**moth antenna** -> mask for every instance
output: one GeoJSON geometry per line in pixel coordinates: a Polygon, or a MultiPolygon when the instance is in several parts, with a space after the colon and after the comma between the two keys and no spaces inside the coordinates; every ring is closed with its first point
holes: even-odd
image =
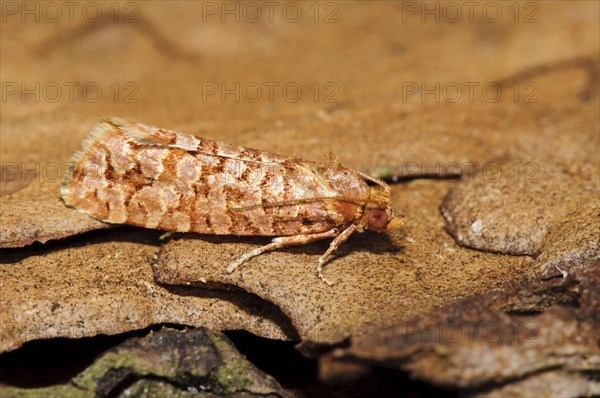
{"type": "Polygon", "coordinates": [[[389,185],[382,180],[371,176],[367,174],[357,170],[352,170],[355,172],[359,175],[367,180],[372,182],[380,186],[384,189],[386,193],[390,193],[390,189],[389,185]]]}

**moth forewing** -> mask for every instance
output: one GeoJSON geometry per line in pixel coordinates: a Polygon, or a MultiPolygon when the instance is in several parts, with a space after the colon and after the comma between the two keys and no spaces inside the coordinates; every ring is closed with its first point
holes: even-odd
{"type": "Polygon", "coordinates": [[[105,222],[127,224],[170,231],[228,235],[277,236],[272,243],[246,254],[227,268],[231,271],[254,256],[267,251],[336,236],[330,248],[319,261],[318,275],[326,281],[320,272],[327,256],[356,230],[371,229],[384,230],[393,216],[389,200],[389,188],[384,183],[342,166],[334,159],[321,163],[223,143],[115,118],[104,118],[94,127],[72,159],[72,167],[61,188],[61,196],[66,204],[105,222]],[[375,182],[376,186],[368,186],[367,181],[375,182]]]}

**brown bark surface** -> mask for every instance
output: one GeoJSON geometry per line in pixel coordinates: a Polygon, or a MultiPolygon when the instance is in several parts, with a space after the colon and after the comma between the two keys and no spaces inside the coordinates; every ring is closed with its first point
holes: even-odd
{"type": "MultiPolygon", "coordinates": [[[[598,318],[590,309],[597,307],[600,218],[598,210],[600,169],[598,2],[520,2],[494,3],[502,12],[496,22],[479,7],[455,21],[441,9],[439,17],[423,15],[423,2],[317,3],[318,16],[308,3],[294,3],[303,13],[296,23],[277,5],[272,19],[265,8],[257,21],[246,19],[240,6],[240,17],[207,14],[206,2],[187,2],[173,6],[165,2],[120,3],[118,16],[108,3],[98,3],[103,16],[92,20],[77,9],[70,21],[66,8],[55,23],[39,4],[39,24],[21,11],[4,10],[0,39],[2,90],[0,125],[2,176],[0,192],[0,296],[1,350],[13,350],[29,340],[124,333],[158,323],[204,326],[217,330],[243,329],[268,338],[301,341],[305,353],[317,355],[319,346],[350,340],[350,346],[336,355],[370,365],[392,366],[431,383],[472,390],[486,386],[480,393],[518,395],[546,386],[559,395],[564,382],[579,387],[567,392],[588,395],[597,390],[598,318]],[[323,274],[336,285],[328,287],[315,276],[316,260],[328,248],[326,241],[260,255],[229,275],[224,270],[232,259],[270,240],[266,238],[180,234],[161,241],[159,231],[109,226],[65,206],[58,193],[62,175],[68,171],[68,161],[94,123],[106,114],[217,140],[317,161],[333,151],[342,164],[386,179],[391,184],[392,205],[405,226],[386,235],[368,232],[352,236],[329,261],[323,274]],[[533,347],[516,342],[461,341],[449,348],[442,342],[432,348],[422,341],[398,345],[405,322],[510,322],[502,305],[524,307],[522,298],[533,297],[542,346],[533,347]],[[482,351],[503,355],[510,372],[491,366],[465,366],[482,351]],[[561,288],[576,289],[577,300],[566,306],[553,299],[561,288]],[[458,316],[474,305],[490,315],[458,316]],[[568,346],[572,359],[554,358],[568,346]],[[572,358],[580,358],[587,366],[578,369],[572,358]],[[514,297],[509,305],[495,296],[514,297]],[[418,7],[414,15],[407,3],[418,7]]],[[[327,366],[340,362],[331,355],[321,362],[327,366]]]]}

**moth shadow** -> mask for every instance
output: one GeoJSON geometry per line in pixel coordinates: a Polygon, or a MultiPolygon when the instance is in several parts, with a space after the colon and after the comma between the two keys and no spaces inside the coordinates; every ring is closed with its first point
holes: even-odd
{"type": "MultiPolygon", "coordinates": [[[[402,238],[397,236],[393,238],[387,234],[379,234],[371,231],[367,231],[363,233],[356,233],[340,246],[332,255],[331,260],[344,257],[358,251],[362,252],[366,252],[377,255],[402,252],[405,248],[397,242],[402,238]]],[[[275,236],[271,237],[257,236],[208,235],[188,233],[176,233],[169,238],[174,239],[199,240],[207,243],[217,245],[222,244],[245,245],[243,244],[262,246],[269,244],[275,236]]],[[[291,246],[275,250],[269,253],[275,253],[280,252],[287,253],[313,255],[322,255],[328,248],[334,238],[329,238],[303,245],[291,246]]]]}
{"type": "Polygon", "coordinates": [[[401,253],[405,247],[398,243],[399,238],[386,234],[380,234],[370,231],[366,232],[361,234],[355,234],[348,239],[334,254],[332,258],[343,258],[355,252],[363,252],[376,255],[391,254],[401,253]]]}

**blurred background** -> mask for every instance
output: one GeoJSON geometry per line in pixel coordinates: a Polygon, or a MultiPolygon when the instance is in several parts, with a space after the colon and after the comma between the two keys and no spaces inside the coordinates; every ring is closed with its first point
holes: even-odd
{"type": "MultiPolygon", "coordinates": [[[[330,149],[347,162],[359,152],[368,157],[349,163],[368,169],[392,159],[391,153],[402,151],[402,162],[447,161],[449,151],[465,160],[472,141],[480,144],[483,137],[519,145],[519,135],[505,128],[487,132],[484,121],[470,120],[490,114],[511,115],[511,126],[519,125],[520,112],[543,114],[571,102],[590,101],[597,93],[594,79],[598,45],[598,5],[594,2],[505,2],[338,2],[134,2],[2,2],[1,74],[2,82],[2,129],[5,136],[19,125],[33,139],[30,123],[41,123],[48,141],[65,143],[49,149],[57,158],[75,149],[70,135],[81,136],[101,115],[113,115],[256,147],[289,152],[309,158],[319,158],[330,149]],[[372,138],[391,129],[395,132],[386,145],[372,138]]],[[[28,150],[29,140],[23,139],[19,148],[4,146],[2,155],[28,150]]],[[[505,151],[490,145],[485,151],[505,151]]]]}
{"type": "MultiPolygon", "coordinates": [[[[77,327],[22,333],[3,328],[4,351],[17,350],[0,357],[0,385],[17,377],[9,370],[18,362],[23,370],[43,351],[47,371],[65,351],[76,352],[78,345],[21,345],[29,340],[119,334],[116,340],[102,338],[81,343],[85,359],[75,355],[62,365],[68,376],[41,383],[29,374],[19,386],[44,386],[66,380],[88,366],[98,354],[155,324],[204,325],[215,330],[247,329],[228,335],[249,359],[288,388],[317,396],[323,380],[350,377],[358,366],[338,367],[326,350],[304,348],[311,358],[302,357],[292,346],[313,338],[316,323],[336,331],[316,342],[360,348],[346,353],[380,369],[371,377],[350,385],[357,397],[386,392],[393,397],[403,385],[415,396],[436,395],[454,396],[462,387],[471,396],[484,384],[484,393],[530,396],[551,379],[577,386],[564,394],[591,395],[599,386],[584,374],[598,374],[594,364],[574,378],[553,375],[513,390],[493,390],[505,382],[495,367],[482,382],[459,365],[445,373],[432,364],[401,369],[401,374],[382,367],[403,367],[361,347],[383,346],[382,352],[393,352],[385,338],[350,343],[346,339],[464,299],[472,293],[487,293],[517,286],[546,266],[598,256],[593,234],[574,237],[565,226],[595,228],[598,220],[576,212],[598,204],[600,2],[591,1],[139,1],[1,1],[0,6],[0,130],[2,247],[24,246],[36,240],[58,239],[101,227],[81,217],[73,220],[58,198],[58,188],[69,159],[94,123],[102,116],[114,116],[226,142],[317,160],[333,151],[343,164],[397,183],[393,187],[394,208],[405,221],[403,234],[389,238],[401,251],[383,250],[368,258],[377,240],[350,240],[368,254],[358,260],[346,255],[350,264],[377,264],[381,271],[344,279],[356,284],[340,291],[308,289],[311,299],[294,301],[298,280],[282,271],[273,286],[252,275],[234,283],[284,309],[281,314],[266,304],[244,303],[210,293],[184,293],[168,288],[163,293],[177,298],[177,317],[148,305],[138,308],[103,292],[111,277],[90,276],[103,308],[117,308],[110,316],[90,309],[94,302],[83,283],[75,297],[62,292],[68,276],[47,265],[68,264],[72,257],[49,260],[43,256],[61,252],[61,246],[3,249],[4,298],[0,300],[1,321],[38,326],[60,314],[77,327]],[[233,316],[207,320],[186,310],[182,297],[200,295],[211,298],[206,314],[226,301],[235,305],[221,310],[233,316]],[[469,185],[461,198],[447,196],[459,176],[478,178],[484,183],[497,182],[498,172],[511,180],[500,188],[469,185]],[[257,324],[239,326],[248,311],[259,320],[257,324]],[[488,174],[477,173],[482,164],[500,164],[488,174]],[[132,314],[146,311],[154,315],[139,322],[132,314]],[[407,180],[451,175],[455,180],[407,180]],[[400,264],[405,275],[384,265],[400,264]],[[283,362],[294,364],[289,372],[280,370],[283,362]]],[[[68,287],[86,279],[86,257],[99,263],[131,257],[133,263],[114,274],[115,292],[130,292],[124,275],[138,265],[133,259],[149,260],[160,244],[156,236],[128,230],[103,250],[92,245],[72,270],[82,266],[81,275],[70,274],[68,287]],[[129,254],[114,260],[117,248],[129,254]]],[[[510,380],[523,378],[537,369],[516,356],[507,362],[526,364],[510,380]]],[[[564,344],[553,334],[546,346],[548,353],[564,344]]],[[[327,389],[330,396],[349,396],[349,389],[327,389]]],[[[144,282],[158,290],[148,264],[144,282]]],[[[262,384],[251,393],[282,392],[262,384]]],[[[338,272],[360,272],[345,264],[338,272]]],[[[146,289],[134,274],[131,284],[146,289]]],[[[66,244],[83,245],[88,236],[66,244]]],[[[223,247],[210,242],[207,253],[223,247]]],[[[587,358],[590,351],[582,347],[578,353],[587,358]]]]}

